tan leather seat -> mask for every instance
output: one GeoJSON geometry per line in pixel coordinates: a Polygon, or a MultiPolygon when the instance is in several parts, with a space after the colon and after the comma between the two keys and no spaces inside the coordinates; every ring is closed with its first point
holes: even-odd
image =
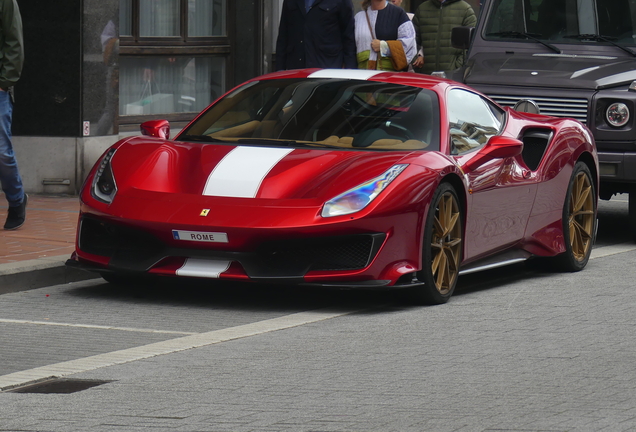
{"type": "Polygon", "coordinates": [[[412,140],[403,141],[396,139],[381,139],[373,142],[369,148],[389,148],[409,150],[414,149],[422,149],[427,148],[428,144],[422,141],[411,139],[412,140]]]}
{"type": "Polygon", "coordinates": [[[219,131],[210,134],[210,136],[215,138],[230,137],[250,137],[254,130],[259,126],[261,122],[257,120],[254,120],[249,122],[219,131]]]}
{"type": "Polygon", "coordinates": [[[332,135],[323,140],[318,142],[330,145],[344,147],[344,148],[348,148],[352,146],[353,138],[354,137],[340,137],[333,135],[332,135]]]}

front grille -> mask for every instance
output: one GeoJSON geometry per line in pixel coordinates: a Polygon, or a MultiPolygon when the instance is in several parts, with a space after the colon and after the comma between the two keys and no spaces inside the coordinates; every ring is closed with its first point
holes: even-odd
{"type": "Polygon", "coordinates": [[[203,259],[222,259],[239,262],[251,278],[300,277],[311,271],[335,271],[364,269],[376,255],[386,236],[382,233],[286,240],[262,243],[256,250],[246,252],[217,250],[212,247],[194,249],[168,246],[149,233],[104,221],[85,215],[81,221],[79,245],[82,251],[92,254],[110,257],[109,266],[112,270],[125,271],[146,271],[162,259],[168,256],[188,257],[203,259]]]}
{"type": "Polygon", "coordinates": [[[281,242],[266,244],[261,247],[256,254],[262,268],[267,268],[278,273],[288,273],[291,269],[296,274],[311,271],[326,271],[362,269],[367,266],[382,242],[384,234],[377,235],[359,235],[320,239],[308,239],[301,242],[281,242]]]}
{"type": "Polygon", "coordinates": [[[158,239],[147,233],[92,218],[84,215],[80,222],[79,246],[82,251],[92,254],[109,257],[111,258],[110,265],[129,270],[146,270],[157,261],[165,247],[158,239]]]}
{"type": "Polygon", "coordinates": [[[164,247],[162,243],[151,235],[140,231],[105,222],[89,217],[83,217],[80,223],[80,237],[79,241],[80,249],[89,253],[103,256],[112,257],[116,254],[124,251],[129,254],[134,258],[139,258],[140,255],[153,254],[164,247]]]}
{"type": "Polygon", "coordinates": [[[541,114],[550,116],[561,117],[566,117],[573,118],[585,124],[587,120],[588,110],[588,103],[587,99],[581,98],[552,98],[544,97],[522,96],[500,95],[489,94],[488,96],[502,106],[506,106],[513,107],[519,100],[526,99],[532,100],[538,104],[541,114]]]}

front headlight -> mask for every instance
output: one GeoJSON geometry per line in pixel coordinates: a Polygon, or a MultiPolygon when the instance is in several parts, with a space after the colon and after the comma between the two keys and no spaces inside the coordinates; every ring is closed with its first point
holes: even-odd
{"type": "Polygon", "coordinates": [[[321,217],[331,217],[345,215],[357,212],[363,209],[385,189],[409,164],[399,164],[392,167],[381,175],[346,192],[328,201],[324,204],[321,217]]]}
{"type": "Polygon", "coordinates": [[[117,188],[111,165],[111,161],[117,149],[110,149],[103,158],[93,179],[91,190],[93,197],[99,201],[109,204],[112,202],[117,192],[117,188]]]}
{"type": "Polygon", "coordinates": [[[624,126],[628,122],[630,118],[630,114],[629,109],[626,104],[619,102],[615,102],[610,104],[606,112],[606,117],[608,124],[614,127],[620,127],[624,126]]]}

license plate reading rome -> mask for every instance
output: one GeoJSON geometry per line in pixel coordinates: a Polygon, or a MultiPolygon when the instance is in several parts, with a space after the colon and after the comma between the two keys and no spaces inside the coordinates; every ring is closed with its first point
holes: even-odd
{"type": "Polygon", "coordinates": [[[175,240],[179,240],[201,242],[228,243],[228,237],[226,233],[214,232],[200,232],[177,230],[172,230],[173,237],[175,240]]]}

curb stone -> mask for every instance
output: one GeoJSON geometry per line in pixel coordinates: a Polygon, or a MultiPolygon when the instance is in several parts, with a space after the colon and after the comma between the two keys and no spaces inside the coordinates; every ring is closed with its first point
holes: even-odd
{"type": "Polygon", "coordinates": [[[64,255],[40,258],[36,259],[5,264],[0,264],[0,294],[29,290],[46,286],[55,285],[97,278],[100,277],[95,274],[80,270],[67,267],[65,264],[70,255],[64,255]]]}

